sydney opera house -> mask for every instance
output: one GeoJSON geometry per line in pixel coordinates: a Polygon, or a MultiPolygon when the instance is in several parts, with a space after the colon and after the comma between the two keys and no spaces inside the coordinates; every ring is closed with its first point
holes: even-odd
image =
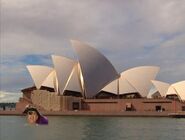
{"type": "Polygon", "coordinates": [[[78,59],[76,60],[62,56],[51,55],[51,58],[53,63],[53,67],[38,65],[28,65],[27,68],[33,80],[34,85],[22,90],[23,94],[16,106],[16,110],[22,110],[28,104],[32,104],[45,111],[54,112],[80,111],[93,112],[133,112],[170,112],[185,111],[185,81],[178,82],[170,85],[170,84],[155,80],[156,76],[159,71],[159,67],[153,66],[138,66],[119,73],[116,70],[109,60],[97,50],[89,45],[76,40],[72,40],[71,44],[75,52],[78,59]],[[154,88],[153,92],[149,92],[154,88]]]}

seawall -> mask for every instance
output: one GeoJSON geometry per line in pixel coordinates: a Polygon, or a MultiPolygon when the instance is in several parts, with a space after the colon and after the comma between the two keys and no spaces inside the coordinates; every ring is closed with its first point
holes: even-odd
{"type": "MultiPolygon", "coordinates": [[[[110,117],[108,116],[115,117],[169,117],[174,113],[172,112],[168,112],[166,111],[162,112],[158,112],[154,111],[148,112],[130,111],[116,112],[97,112],[81,111],[68,111],[64,112],[60,111],[53,111],[51,112],[43,111],[41,112],[43,115],[50,116],[105,116],[110,117]]],[[[21,116],[23,115],[22,112],[18,111],[14,110],[16,111],[0,111],[0,115],[21,116]]],[[[181,113],[181,115],[185,115],[185,113],[181,113]]],[[[178,114],[177,112],[176,115],[178,114]]]]}

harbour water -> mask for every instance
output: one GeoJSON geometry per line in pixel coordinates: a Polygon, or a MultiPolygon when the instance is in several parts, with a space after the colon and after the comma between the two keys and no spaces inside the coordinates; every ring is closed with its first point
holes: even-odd
{"type": "Polygon", "coordinates": [[[45,126],[31,125],[27,124],[25,116],[0,116],[0,140],[185,140],[185,119],[163,118],[154,118],[150,117],[146,118],[138,117],[76,117],[70,116],[72,117],[66,116],[52,116],[48,117],[49,119],[49,125],[45,126]]]}

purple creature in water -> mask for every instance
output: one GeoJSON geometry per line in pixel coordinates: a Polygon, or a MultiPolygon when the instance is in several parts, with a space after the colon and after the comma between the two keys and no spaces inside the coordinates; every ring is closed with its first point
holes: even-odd
{"type": "Polygon", "coordinates": [[[48,125],[46,124],[48,124],[48,120],[47,117],[42,115],[37,109],[37,108],[34,107],[30,105],[28,105],[27,107],[26,105],[25,111],[24,109],[23,114],[26,114],[28,123],[31,124],[48,125]]]}

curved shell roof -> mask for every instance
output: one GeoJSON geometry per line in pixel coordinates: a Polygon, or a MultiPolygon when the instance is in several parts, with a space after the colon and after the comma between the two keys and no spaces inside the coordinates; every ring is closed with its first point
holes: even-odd
{"type": "Polygon", "coordinates": [[[160,94],[160,96],[165,97],[169,87],[170,87],[170,84],[163,82],[155,80],[153,80],[151,81],[157,90],[160,94]]]}
{"type": "Polygon", "coordinates": [[[148,95],[151,85],[151,80],[155,79],[156,76],[159,70],[159,67],[153,66],[139,66],[141,67],[136,67],[128,70],[121,73],[121,77],[124,77],[137,91],[142,97],[146,97],[148,95]]]}
{"type": "Polygon", "coordinates": [[[95,49],[92,47],[86,44],[79,41],[73,40],[71,40],[71,43],[78,57],[82,73],[84,81],[85,92],[85,96],[88,97],[92,97],[96,95],[99,91],[109,83],[119,77],[119,75],[113,66],[104,55],[103,55],[95,49]]]}
{"type": "Polygon", "coordinates": [[[52,58],[53,62],[57,77],[58,82],[59,92],[61,94],[63,94],[69,80],[72,74],[72,71],[75,65],[76,63],[77,65],[77,62],[71,59],[65,57],[52,55],[52,58]]]}
{"type": "Polygon", "coordinates": [[[134,93],[138,91],[123,77],[119,77],[121,78],[115,80],[103,88],[102,90],[108,92],[115,94],[119,94],[122,95],[120,94],[134,93]]]}
{"type": "Polygon", "coordinates": [[[103,88],[102,90],[108,92],[115,94],[118,94],[118,79],[117,79],[113,81],[103,88]]]}
{"type": "Polygon", "coordinates": [[[76,64],[75,65],[73,69],[72,74],[67,84],[66,89],[67,90],[75,91],[83,93],[83,88],[82,84],[83,80],[82,82],[79,76],[80,69],[79,68],[79,64],[78,63],[76,64]]]}
{"type": "Polygon", "coordinates": [[[119,80],[119,94],[134,93],[138,92],[130,82],[129,84],[129,81],[123,76],[125,75],[121,75],[121,76],[119,80]]]}
{"type": "Polygon", "coordinates": [[[166,95],[170,95],[175,94],[177,95],[177,93],[174,87],[172,86],[170,86],[167,91],[166,95]]]}
{"type": "Polygon", "coordinates": [[[178,95],[181,99],[181,100],[185,101],[185,81],[181,81],[176,83],[175,83],[171,85],[175,90],[178,95]]]}
{"type": "Polygon", "coordinates": [[[42,84],[42,86],[51,87],[49,88],[54,88],[56,91],[57,84],[56,83],[57,79],[55,70],[53,70],[47,77],[42,84]]]}
{"type": "Polygon", "coordinates": [[[53,70],[53,68],[47,66],[37,65],[28,65],[27,68],[32,78],[37,89],[41,89],[40,88],[45,80],[48,76],[53,70]]]}

